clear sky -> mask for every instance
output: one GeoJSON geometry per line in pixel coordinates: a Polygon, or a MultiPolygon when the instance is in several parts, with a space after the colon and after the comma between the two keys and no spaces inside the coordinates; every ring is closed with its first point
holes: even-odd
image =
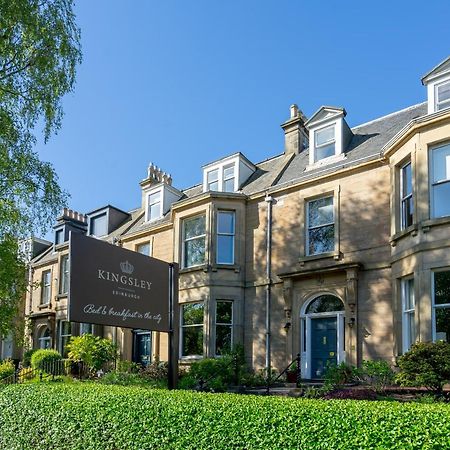
{"type": "Polygon", "coordinates": [[[254,163],[283,152],[283,133],[279,125],[289,117],[289,106],[296,102],[308,117],[322,105],[346,107],[348,123],[353,126],[425,100],[426,92],[420,81],[421,76],[450,54],[450,1],[334,1],[176,0],[78,0],[76,4],[77,22],[81,28],[84,62],[79,68],[75,92],[64,98],[65,117],[61,131],[46,145],[39,144],[38,149],[42,159],[52,162],[58,172],[61,184],[70,194],[69,207],[82,212],[88,212],[109,203],[127,211],[140,205],[139,181],[144,178],[150,161],[172,174],[175,188],[184,188],[201,182],[201,165],[240,150],[254,163]]]}

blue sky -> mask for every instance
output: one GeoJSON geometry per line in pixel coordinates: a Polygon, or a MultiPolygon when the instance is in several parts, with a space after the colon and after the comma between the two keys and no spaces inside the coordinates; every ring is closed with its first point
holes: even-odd
{"type": "Polygon", "coordinates": [[[70,194],[69,207],[82,212],[88,212],[109,203],[127,211],[140,205],[139,181],[144,178],[150,160],[172,175],[175,187],[184,188],[201,182],[201,165],[240,150],[254,163],[283,152],[283,133],[279,125],[289,117],[289,105],[296,102],[308,117],[323,104],[346,107],[348,123],[353,126],[425,100],[425,89],[419,81],[422,75],[450,54],[450,2],[386,1],[371,2],[353,1],[340,2],[228,0],[224,2],[201,0],[156,1],[78,0],[76,4],[77,21],[81,28],[84,62],[79,68],[75,92],[64,98],[65,117],[61,131],[45,145],[40,142],[38,149],[42,159],[52,162],[58,172],[61,184],[70,194]]]}

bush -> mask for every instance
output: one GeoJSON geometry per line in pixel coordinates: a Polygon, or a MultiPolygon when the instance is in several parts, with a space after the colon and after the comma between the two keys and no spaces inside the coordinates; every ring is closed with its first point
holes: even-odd
{"type": "Polygon", "coordinates": [[[413,345],[410,350],[398,359],[398,364],[400,371],[396,378],[399,383],[403,386],[407,386],[424,387],[432,391],[437,395],[442,395],[444,385],[450,381],[450,345],[442,340],[437,342],[419,342],[413,345]]]}
{"type": "Polygon", "coordinates": [[[68,357],[75,362],[83,362],[88,367],[91,372],[95,372],[101,369],[104,364],[110,362],[114,361],[117,355],[117,346],[110,340],[89,334],[85,334],[81,336],[72,337],[67,345],[68,352],[68,357]]]}
{"type": "Polygon", "coordinates": [[[334,390],[323,395],[323,398],[329,400],[333,399],[346,400],[377,400],[377,395],[375,391],[371,389],[343,389],[341,390],[334,390]]]}
{"type": "Polygon", "coordinates": [[[391,367],[387,361],[383,360],[374,360],[370,361],[364,360],[362,363],[361,377],[375,392],[380,393],[384,393],[387,386],[393,384],[395,377],[395,375],[391,367]]]}
{"type": "Polygon", "coordinates": [[[225,391],[228,385],[232,383],[233,379],[233,371],[231,365],[231,359],[227,357],[216,358],[218,359],[208,358],[203,359],[192,364],[189,373],[189,377],[196,381],[197,387],[202,390],[211,390],[217,392],[221,392],[225,391]]]}
{"type": "Polygon", "coordinates": [[[332,401],[229,394],[214,394],[104,385],[89,382],[68,384],[58,383],[43,383],[7,386],[0,391],[0,449],[22,450],[51,449],[84,450],[125,449],[129,450],[148,449],[168,450],[187,449],[370,449],[449,449],[450,423],[450,407],[441,403],[431,404],[337,400],[332,401]]]}
{"type": "Polygon", "coordinates": [[[39,369],[47,372],[54,362],[61,361],[62,357],[60,353],[55,350],[49,349],[39,349],[34,352],[31,357],[31,366],[35,369],[39,369]]]}
{"type": "Polygon", "coordinates": [[[339,365],[329,365],[326,370],[324,377],[325,384],[332,386],[340,386],[356,381],[359,375],[359,371],[356,367],[349,365],[342,361],[339,365]]]}
{"type": "Polygon", "coordinates": [[[38,350],[34,349],[30,349],[26,351],[25,351],[23,355],[23,359],[22,364],[23,362],[23,367],[30,367],[31,365],[31,358],[33,354],[38,350]]]}
{"type": "Polygon", "coordinates": [[[117,364],[117,370],[118,372],[127,373],[138,373],[141,369],[141,365],[138,363],[126,360],[119,360],[117,364]]]}
{"type": "Polygon", "coordinates": [[[157,381],[168,380],[168,362],[153,361],[152,363],[140,369],[139,373],[142,378],[149,380],[157,381]]]}
{"type": "Polygon", "coordinates": [[[0,380],[4,378],[6,378],[13,375],[15,371],[15,367],[13,362],[9,359],[7,359],[1,362],[0,363],[0,380]]]}

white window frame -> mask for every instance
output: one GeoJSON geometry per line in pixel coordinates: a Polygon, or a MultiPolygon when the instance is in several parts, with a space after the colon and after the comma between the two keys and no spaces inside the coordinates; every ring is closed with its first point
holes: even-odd
{"type": "Polygon", "coordinates": [[[89,235],[95,237],[99,237],[106,236],[108,233],[108,220],[109,216],[107,211],[106,211],[99,214],[94,215],[96,216],[89,217],[89,235]],[[94,234],[93,233],[93,225],[92,227],[93,222],[102,217],[104,217],[106,222],[106,228],[105,233],[100,235],[94,234]]]}
{"type": "Polygon", "coordinates": [[[217,299],[216,301],[215,310],[214,323],[215,321],[214,336],[213,344],[214,346],[214,353],[216,357],[224,356],[216,353],[217,347],[217,326],[225,326],[230,327],[231,336],[230,347],[230,351],[233,347],[234,343],[234,301],[225,299],[217,299]],[[231,303],[231,323],[227,323],[217,322],[217,307],[218,303],[231,303]]]}
{"type": "Polygon", "coordinates": [[[417,340],[417,334],[415,322],[415,289],[414,276],[410,276],[401,279],[401,292],[402,314],[402,354],[406,353],[417,340]],[[413,308],[407,308],[408,297],[412,294],[413,308]],[[414,339],[411,338],[410,333],[411,328],[410,325],[412,319],[414,326],[414,339]],[[411,288],[410,281],[412,281],[412,293],[411,288]]]}
{"type": "Polygon", "coordinates": [[[236,164],[234,163],[229,163],[231,164],[227,164],[222,167],[222,191],[225,192],[235,192],[236,188],[236,164]],[[233,180],[233,187],[232,191],[226,191],[225,188],[226,181],[230,181],[228,180],[233,180]],[[232,176],[225,176],[225,170],[232,168],[233,172],[232,176]]]}
{"type": "Polygon", "coordinates": [[[447,79],[443,81],[434,85],[434,110],[435,112],[449,108],[450,108],[450,99],[442,102],[439,101],[439,96],[438,91],[440,86],[449,85],[450,88],[450,79],[447,79]],[[439,105],[442,103],[447,104],[443,108],[439,108],[439,105]]]}
{"type": "Polygon", "coordinates": [[[205,351],[205,339],[206,335],[205,330],[205,306],[206,306],[204,301],[196,301],[194,302],[184,303],[180,305],[180,333],[179,352],[180,358],[186,360],[203,358],[205,351]],[[202,328],[203,333],[202,354],[200,355],[183,355],[183,349],[184,329],[189,328],[194,328],[192,327],[202,328]],[[203,324],[199,324],[183,325],[183,310],[184,306],[193,304],[203,304],[203,324]]]}
{"type": "Polygon", "coordinates": [[[51,269],[49,269],[42,272],[41,289],[41,299],[40,304],[42,305],[46,305],[50,304],[51,300],[51,291],[52,277],[52,273],[51,269]],[[48,284],[46,282],[44,277],[48,274],[49,277],[48,284]],[[44,294],[47,293],[47,295],[44,294]]]}
{"type": "Polygon", "coordinates": [[[336,155],[337,142],[336,135],[336,123],[334,123],[314,130],[314,162],[325,160],[332,157],[336,155]],[[318,133],[322,132],[331,128],[333,129],[334,138],[330,140],[323,144],[319,145],[317,145],[317,137],[318,133]],[[334,143],[334,151],[332,155],[322,158],[318,159],[317,156],[317,150],[325,147],[330,145],[334,143]]]}
{"type": "MultiPolygon", "coordinates": [[[[413,175],[411,159],[406,162],[400,166],[400,225],[400,229],[403,230],[410,226],[406,224],[406,205],[409,199],[413,199],[413,175]],[[404,185],[403,180],[404,182],[404,171],[408,164],[411,168],[411,193],[406,195],[403,191],[404,185]]],[[[414,222],[414,200],[412,203],[413,209],[412,214],[413,212],[413,224],[414,222]]]]}
{"type": "Polygon", "coordinates": [[[59,285],[59,289],[58,291],[60,295],[66,295],[68,294],[69,286],[68,287],[69,279],[69,265],[70,263],[68,254],[66,254],[61,256],[60,264],[59,277],[60,275],[59,285]],[[65,259],[67,262],[64,264],[65,259]]]}
{"type": "Polygon", "coordinates": [[[432,305],[432,339],[434,343],[437,337],[436,334],[437,333],[436,328],[436,309],[450,309],[450,303],[436,305],[435,300],[435,274],[441,272],[450,272],[450,266],[449,268],[445,268],[432,271],[431,289],[432,305]]]}
{"type": "Polygon", "coordinates": [[[198,267],[203,266],[206,262],[207,258],[206,251],[206,232],[207,228],[206,217],[206,213],[201,213],[203,214],[198,214],[194,216],[183,218],[182,223],[182,268],[187,268],[198,267]],[[204,239],[205,253],[204,260],[201,264],[187,265],[186,262],[186,242],[191,241],[197,239],[204,239]],[[185,239],[185,224],[190,220],[194,219],[200,217],[205,217],[205,233],[200,235],[185,239]]]}
{"type": "Polygon", "coordinates": [[[218,190],[212,190],[212,192],[236,192],[238,187],[238,183],[239,159],[234,159],[236,160],[226,161],[221,163],[221,164],[211,167],[205,171],[204,186],[204,191],[211,191],[210,184],[217,183],[218,190]],[[229,180],[233,180],[233,191],[225,191],[225,183],[229,180]],[[217,180],[212,182],[208,182],[208,175],[214,172],[217,172],[217,180]],[[225,170],[233,167],[233,176],[225,176],[225,170]]]}
{"type": "Polygon", "coordinates": [[[146,220],[147,222],[151,222],[156,220],[162,217],[163,197],[163,189],[156,189],[158,190],[151,191],[147,193],[146,220]],[[159,213],[160,214],[155,217],[151,217],[150,213],[151,209],[151,206],[158,204],[159,202],[159,213]],[[151,196],[158,194],[159,192],[159,201],[154,202],[150,203],[151,196]]]}
{"type": "Polygon", "coordinates": [[[206,177],[207,191],[219,191],[220,189],[215,190],[211,189],[211,185],[217,183],[217,187],[220,188],[221,185],[220,180],[220,172],[219,168],[215,168],[208,171],[207,172],[206,177]],[[216,173],[217,177],[216,179],[211,182],[209,180],[209,175],[215,173],[216,173]]]}
{"type": "Polygon", "coordinates": [[[450,178],[445,179],[436,181],[434,181],[434,151],[444,147],[450,147],[450,142],[436,146],[430,147],[429,152],[429,172],[430,176],[429,178],[430,194],[429,192],[430,200],[430,218],[449,217],[450,213],[445,216],[436,216],[435,213],[434,188],[443,184],[450,183],[450,178]]]}
{"type": "Polygon", "coordinates": [[[217,215],[217,221],[216,234],[217,232],[216,241],[216,263],[222,265],[235,265],[235,244],[236,222],[236,215],[235,211],[229,210],[218,210],[217,215]],[[228,236],[232,237],[232,262],[227,262],[219,261],[219,236],[228,236]],[[220,219],[219,218],[221,214],[231,214],[233,217],[233,233],[219,233],[219,223],[220,219]]]}
{"type": "Polygon", "coordinates": [[[151,239],[150,241],[144,242],[142,242],[136,245],[135,250],[138,253],[142,254],[146,256],[152,256],[153,247],[151,239]],[[140,251],[144,246],[148,246],[148,254],[141,251],[140,251]]]}
{"type": "Polygon", "coordinates": [[[306,207],[306,239],[305,256],[311,256],[322,255],[335,252],[336,248],[336,221],[335,200],[334,195],[325,195],[320,197],[307,200],[306,207]],[[316,253],[310,253],[309,247],[310,241],[310,230],[322,228],[333,224],[334,233],[333,244],[333,248],[330,252],[316,253]],[[333,222],[322,224],[318,226],[310,227],[309,224],[309,213],[310,203],[326,198],[331,198],[333,202],[333,222]]]}

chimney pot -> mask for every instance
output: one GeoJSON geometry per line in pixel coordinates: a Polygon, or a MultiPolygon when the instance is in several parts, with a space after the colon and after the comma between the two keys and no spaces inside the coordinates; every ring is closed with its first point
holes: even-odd
{"type": "Polygon", "coordinates": [[[299,112],[298,105],[296,104],[292,104],[290,107],[290,117],[291,119],[297,117],[298,115],[298,110],[299,112]]]}

